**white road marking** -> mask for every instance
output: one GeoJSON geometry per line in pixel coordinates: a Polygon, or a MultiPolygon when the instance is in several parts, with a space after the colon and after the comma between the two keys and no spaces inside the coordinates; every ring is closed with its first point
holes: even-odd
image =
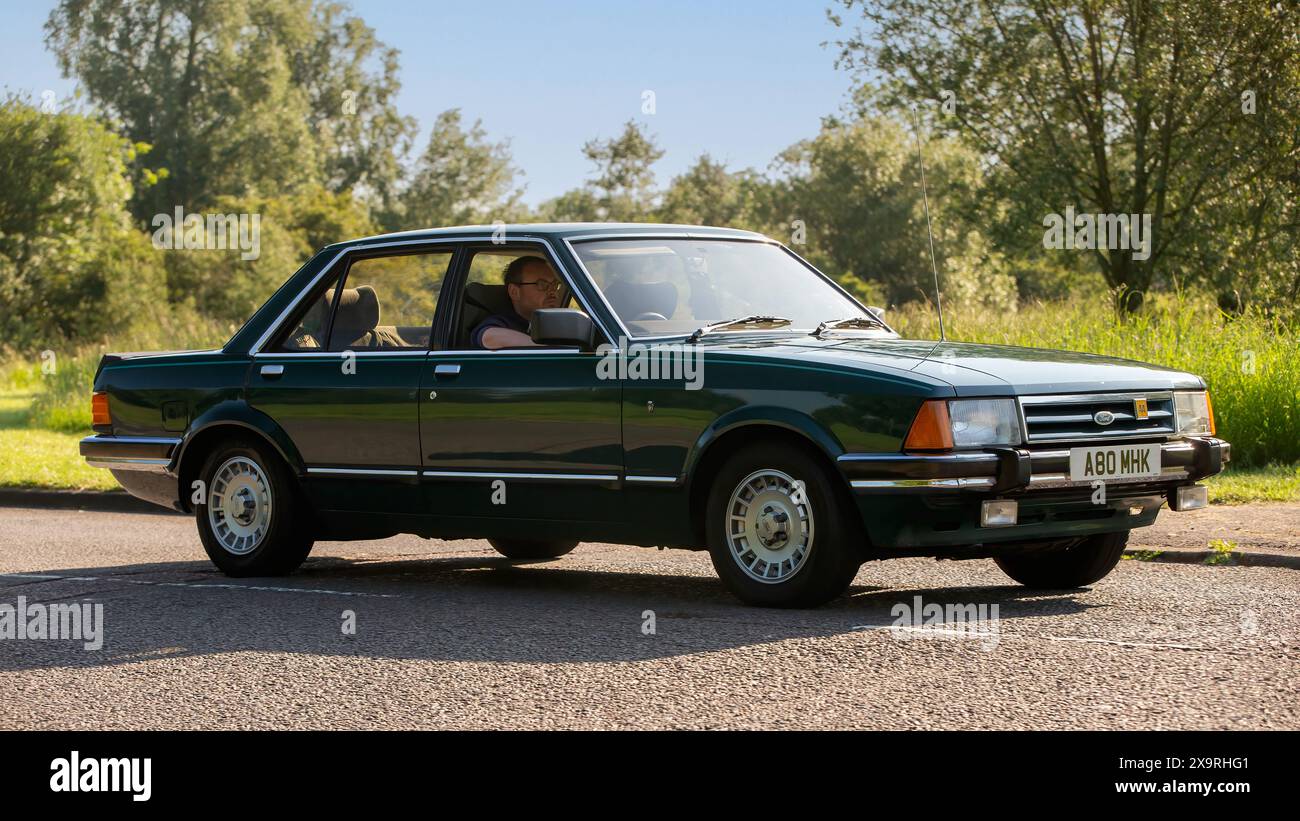
{"type": "Polygon", "coordinates": [[[11,574],[0,574],[0,578],[8,578],[38,580],[55,580],[89,582],[95,581],[118,582],[148,586],[177,587],[187,588],[249,590],[253,591],[331,595],[353,597],[398,598],[400,594],[385,594],[312,588],[300,588],[259,585],[248,585],[229,583],[202,583],[153,581],[137,579],[126,579],[114,577],[66,576],[43,574],[11,574]]]}
{"type": "Polygon", "coordinates": [[[1061,642],[1096,643],[1117,646],[1150,649],[1169,649],[1207,651],[1216,652],[1217,648],[1202,646],[1166,643],[1137,642],[1084,637],[1065,637],[1040,634],[1036,635],[1002,631],[992,632],[977,632],[958,629],[885,625],[860,625],[852,627],[853,631],[903,631],[934,635],[950,635],[973,638],[984,637],[996,637],[1000,639],[1038,639],[1061,642]]]}
{"type": "Polygon", "coordinates": [[[1127,647],[1162,649],[1174,649],[1212,651],[1217,648],[1201,646],[1166,643],[1156,643],[1134,642],[1095,638],[1073,637],[1063,637],[1044,635],[1040,636],[1041,638],[1053,641],[1070,642],[1095,643],[1127,647]]]}

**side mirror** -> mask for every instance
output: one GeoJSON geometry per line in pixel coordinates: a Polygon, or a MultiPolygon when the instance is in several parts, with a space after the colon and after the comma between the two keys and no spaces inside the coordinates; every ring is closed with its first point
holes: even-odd
{"type": "Polygon", "coordinates": [[[533,315],[531,325],[531,339],[541,345],[568,346],[577,346],[584,351],[593,349],[594,326],[590,317],[581,311],[570,308],[536,309],[533,315]]]}
{"type": "Polygon", "coordinates": [[[885,322],[885,311],[883,308],[875,306],[868,306],[867,310],[874,317],[882,322],[885,322]]]}

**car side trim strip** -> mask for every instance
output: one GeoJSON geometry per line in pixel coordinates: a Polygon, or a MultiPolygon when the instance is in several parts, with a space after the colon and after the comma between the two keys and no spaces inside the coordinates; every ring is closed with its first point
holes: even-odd
{"type": "Polygon", "coordinates": [[[679,478],[674,476],[634,475],[625,475],[625,481],[629,483],[644,484],[659,486],[666,486],[678,484],[679,478]]]}
{"type": "Polygon", "coordinates": [[[442,479],[490,479],[540,481],[611,482],[619,481],[619,476],[615,474],[593,474],[492,472],[437,470],[424,470],[421,474],[423,478],[442,479]]]}
{"type": "Polygon", "coordinates": [[[852,480],[850,484],[853,488],[862,489],[887,488],[913,488],[950,490],[957,489],[992,488],[995,483],[995,479],[991,477],[966,477],[964,478],[919,479],[865,480],[852,480]]]}
{"type": "Polygon", "coordinates": [[[309,467],[307,470],[308,474],[319,475],[339,475],[378,476],[395,476],[414,477],[419,475],[419,471],[412,469],[364,469],[321,467],[309,467]]]}

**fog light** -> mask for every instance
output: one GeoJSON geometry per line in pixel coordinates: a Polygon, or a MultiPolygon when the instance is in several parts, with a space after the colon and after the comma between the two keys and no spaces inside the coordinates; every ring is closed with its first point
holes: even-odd
{"type": "Polygon", "coordinates": [[[994,500],[983,502],[981,508],[981,527],[1002,527],[1016,525],[1018,518],[1018,503],[1013,500],[994,500]]]}
{"type": "Polygon", "coordinates": [[[1204,508],[1208,506],[1208,487],[1203,485],[1178,487],[1174,495],[1172,507],[1176,511],[1180,512],[1204,508]]]}

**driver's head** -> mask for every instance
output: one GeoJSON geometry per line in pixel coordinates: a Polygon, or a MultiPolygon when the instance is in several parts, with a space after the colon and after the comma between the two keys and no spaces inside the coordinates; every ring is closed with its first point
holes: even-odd
{"type": "Polygon", "coordinates": [[[559,290],[560,278],[545,259],[537,256],[524,256],[514,260],[506,267],[504,279],[509,297],[517,314],[523,319],[531,321],[534,311],[540,308],[552,308],[559,307],[559,290]]]}

